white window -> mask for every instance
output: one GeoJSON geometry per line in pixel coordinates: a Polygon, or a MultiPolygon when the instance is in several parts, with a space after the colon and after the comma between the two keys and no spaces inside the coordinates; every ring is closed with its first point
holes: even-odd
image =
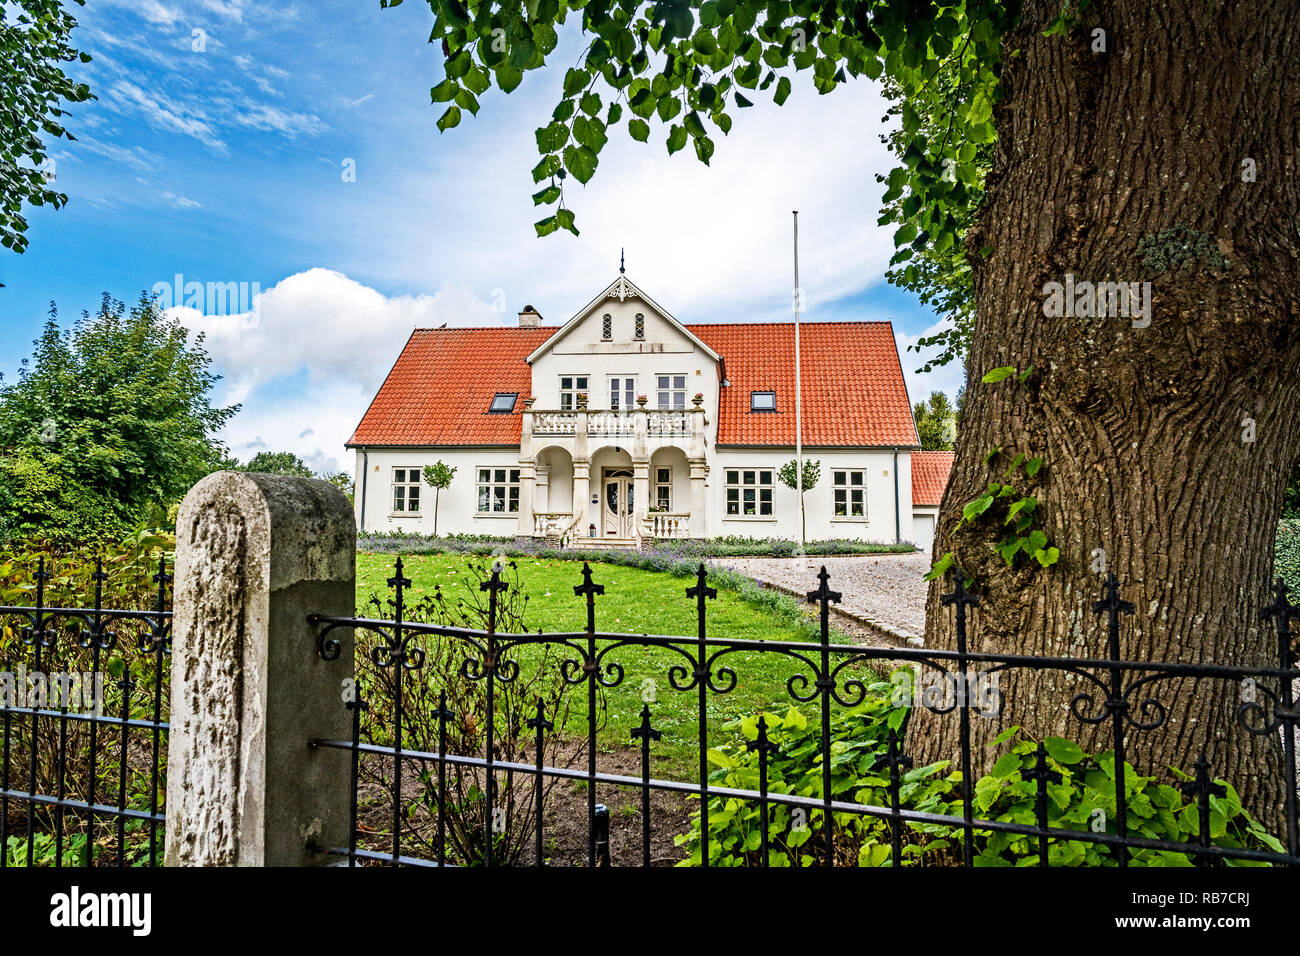
{"type": "Polygon", "coordinates": [[[776,409],[775,392],[771,391],[751,391],[751,411],[758,412],[774,412],[776,409]]]}
{"type": "Polygon", "coordinates": [[[645,319],[644,314],[637,313],[635,317],[634,336],[635,340],[644,340],[645,336],[645,319]]]}
{"type": "Polygon", "coordinates": [[[841,518],[866,518],[865,503],[866,472],[862,470],[834,470],[832,476],[834,516],[841,518]]]}
{"type": "Polygon", "coordinates": [[[609,314],[604,314],[602,318],[602,340],[612,340],[612,316],[609,314]]]}
{"type": "Polygon", "coordinates": [[[588,393],[588,376],[583,375],[579,376],[560,376],[560,410],[573,410],[577,407],[576,395],[588,393]]]}
{"type": "Polygon", "coordinates": [[[478,513],[516,514],[519,510],[520,470],[516,468],[485,468],[478,468],[478,513]]]}
{"type": "Polygon", "coordinates": [[[773,471],[768,469],[727,469],[726,474],[726,512],[728,516],[740,516],[761,517],[773,515],[773,471]]]}
{"type": "Polygon", "coordinates": [[[660,410],[683,410],[686,406],[686,375],[657,375],[657,405],[660,410]]]}
{"type": "Polygon", "coordinates": [[[636,394],[636,381],[634,377],[610,377],[610,408],[614,410],[629,410],[634,407],[636,394]]]}
{"type": "Polygon", "coordinates": [[[410,513],[419,511],[421,481],[421,468],[393,468],[393,513],[410,513]]]}
{"type": "Polygon", "coordinates": [[[654,496],[655,504],[660,511],[667,512],[672,511],[672,468],[655,468],[654,496]]]}

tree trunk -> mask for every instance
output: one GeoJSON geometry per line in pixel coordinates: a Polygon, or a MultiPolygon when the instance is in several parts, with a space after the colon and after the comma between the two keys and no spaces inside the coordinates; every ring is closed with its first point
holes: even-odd
{"type": "MultiPolygon", "coordinates": [[[[1277,667],[1276,630],[1257,615],[1270,601],[1274,535],[1287,476],[1300,453],[1300,329],[1296,308],[1300,246],[1300,82],[1300,6],[1289,0],[1257,4],[1099,0],[1068,36],[1042,37],[1061,0],[1030,0],[1018,28],[1005,39],[1004,98],[995,111],[998,142],[981,219],[966,240],[969,251],[993,247],[987,261],[973,254],[977,315],[967,369],[969,385],[952,478],[943,501],[934,554],[952,552],[982,600],[970,613],[969,650],[1105,658],[1107,617],[1092,612],[1104,579],[1093,568],[1098,548],[1137,612],[1121,618],[1121,655],[1130,659],[1277,667]],[[963,507],[997,480],[1038,499],[1039,524],[1061,556],[1046,570],[1021,554],[1010,570],[991,545],[1005,538],[1006,498],[975,522],[960,522],[963,507]],[[1045,283],[1064,283],[1068,273],[1077,281],[1151,282],[1150,325],[1124,317],[1051,317],[1045,313],[1045,283]],[[1045,462],[1036,477],[1003,474],[1021,452],[1045,462]],[[1007,365],[1032,375],[981,385],[987,371],[1007,365]],[[1094,27],[1105,30],[1106,52],[1094,52],[1094,27]]],[[[1168,711],[1159,729],[1126,729],[1129,762],[1169,783],[1168,766],[1189,770],[1203,749],[1215,774],[1235,785],[1249,808],[1277,828],[1284,784],[1276,735],[1246,736],[1235,719],[1243,690],[1230,682],[1159,681],[1131,699],[1137,721],[1142,698],[1155,697],[1168,711]]],[[[983,772],[1003,750],[986,746],[1003,727],[1019,723],[1031,736],[1063,735],[1092,752],[1111,749],[1110,721],[1087,725],[1070,712],[1072,696],[1091,689],[1063,672],[1002,674],[1003,712],[998,720],[971,719],[975,773],[983,772]]],[[[958,719],[917,708],[911,745],[922,760],[956,758],[958,719]]],[[[954,610],[939,603],[955,579],[949,573],[928,591],[926,647],[955,649],[954,610]]],[[[1094,693],[1090,714],[1101,713],[1107,695],[1094,693]]]]}
{"type": "Polygon", "coordinates": [[[438,512],[440,497],[440,488],[435,487],[435,496],[434,533],[434,537],[437,538],[437,532],[438,512]]]}

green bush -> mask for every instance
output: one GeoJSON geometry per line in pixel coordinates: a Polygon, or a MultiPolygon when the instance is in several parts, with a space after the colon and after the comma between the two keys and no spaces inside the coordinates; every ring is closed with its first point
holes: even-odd
{"type": "MultiPolygon", "coordinates": [[[[768,757],[768,792],[823,799],[820,723],[793,707],[783,715],[765,713],[730,723],[739,740],[709,751],[713,786],[758,790],[759,756],[747,746],[757,738],[759,716],[765,720],[768,738],[778,749],[768,757]]],[[[831,797],[884,808],[890,806],[888,746],[890,729],[903,736],[909,710],[891,704],[889,694],[900,685],[877,682],[859,707],[837,710],[831,721],[831,797]]],[[[1046,738],[1047,764],[1062,779],[1047,786],[1049,828],[1087,832],[1098,826],[1114,834],[1116,810],[1113,752],[1088,755],[1071,740],[1046,738]]],[[[1037,783],[1027,772],[1035,769],[1037,744],[1011,726],[994,743],[1009,746],[990,773],[977,781],[973,801],[975,817],[1025,825],[1036,824],[1037,783]]],[[[1126,764],[1127,832],[1135,837],[1193,843],[1200,832],[1196,800],[1126,764]]],[[[760,866],[761,819],[758,801],[713,797],[710,802],[710,866],[760,866]]],[[[769,804],[769,866],[812,866],[824,863],[824,812],[813,808],[798,819],[791,807],[769,804]]],[[[833,843],[836,865],[892,866],[891,832],[888,820],[851,813],[832,813],[833,843]]],[[[902,809],[958,817],[962,814],[961,777],[946,761],[902,772],[899,799],[902,809]]],[[[1224,783],[1226,795],[1210,797],[1211,841],[1215,846],[1283,851],[1282,845],[1244,811],[1236,790],[1224,783]]],[[[902,837],[903,865],[956,865],[962,861],[961,826],[909,823],[902,837]]],[[[1038,864],[1037,837],[975,831],[973,850],[975,866],[1030,866],[1038,864]]],[[[1114,866],[1118,863],[1111,847],[1056,837],[1049,844],[1050,866],[1114,866]]],[[[1183,853],[1131,848],[1131,866],[1192,866],[1195,858],[1183,853]]],[[[697,811],[689,832],[675,838],[689,853],[679,866],[698,866],[701,858],[700,819],[697,811]]],[[[1260,865],[1230,859],[1228,866],[1260,865]]],[[[1175,779],[1191,779],[1175,768],[1175,779]]]]}
{"type": "Polygon", "coordinates": [[[1275,542],[1275,576],[1281,577],[1293,594],[1300,593],[1300,517],[1280,520],[1275,542]]]}

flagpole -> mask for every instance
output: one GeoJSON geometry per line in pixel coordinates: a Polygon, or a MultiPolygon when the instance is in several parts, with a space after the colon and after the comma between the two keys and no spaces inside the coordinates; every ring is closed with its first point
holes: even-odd
{"type": "Polygon", "coordinates": [[[801,291],[799,283],[798,250],[798,213],[796,209],[793,214],[794,302],[795,321],[794,327],[795,377],[795,390],[796,470],[796,486],[798,491],[800,526],[799,540],[801,553],[805,552],[805,510],[803,480],[802,437],[802,402],[800,340],[800,309],[801,291]]]}

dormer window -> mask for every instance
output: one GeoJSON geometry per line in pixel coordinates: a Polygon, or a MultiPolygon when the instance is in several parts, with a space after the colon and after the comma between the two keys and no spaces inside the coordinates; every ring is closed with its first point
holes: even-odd
{"type": "Polygon", "coordinates": [[[645,318],[643,314],[639,313],[635,315],[635,325],[634,336],[635,340],[642,341],[645,337],[645,318]]]}
{"type": "Polygon", "coordinates": [[[496,393],[490,405],[489,413],[509,413],[513,412],[518,395],[518,393],[496,393]]]}
{"type": "Polygon", "coordinates": [[[605,314],[602,319],[602,339],[608,341],[612,339],[612,316],[609,314],[605,314]]]}
{"type": "Polygon", "coordinates": [[[751,391],[751,412],[776,412],[775,391],[751,391]]]}

